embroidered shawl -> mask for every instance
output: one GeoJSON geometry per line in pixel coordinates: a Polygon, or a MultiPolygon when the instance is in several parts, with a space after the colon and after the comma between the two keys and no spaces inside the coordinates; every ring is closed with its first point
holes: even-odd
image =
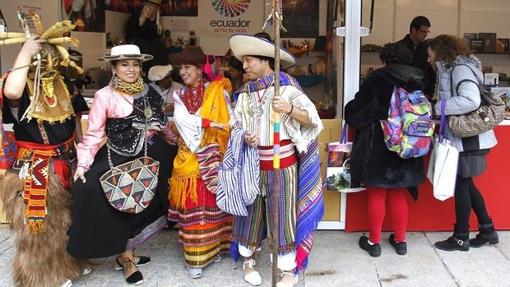
{"type": "MultiPolygon", "coordinates": [[[[270,101],[274,93],[274,88],[272,88],[274,80],[274,74],[248,82],[240,89],[236,92],[239,96],[235,110],[235,116],[231,123],[233,125],[247,130],[259,134],[262,145],[269,146],[273,144],[273,125],[271,124],[273,111],[270,101]],[[260,118],[260,126],[250,114],[249,106],[250,98],[258,97],[260,93],[264,99],[260,104],[263,112],[260,118]]],[[[312,101],[306,95],[295,79],[291,76],[281,71],[280,76],[281,91],[280,96],[301,110],[307,111],[308,116],[315,126],[311,128],[302,126],[301,124],[290,116],[284,113],[281,114],[281,122],[280,139],[291,139],[300,153],[305,151],[309,143],[315,139],[323,128],[322,122],[312,101]]]]}
{"type": "MultiPolygon", "coordinates": [[[[200,131],[200,146],[197,148],[207,148],[207,146],[218,143],[221,154],[225,152],[230,131],[216,128],[205,128],[205,131],[201,126],[201,121],[193,123],[186,117],[175,117],[174,120],[181,135],[179,142],[179,149],[174,161],[172,176],[169,181],[171,186],[170,199],[171,204],[179,208],[184,208],[187,197],[196,202],[198,198],[197,191],[197,179],[200,175],[200,169],[198,159],[196,154],[197,150],[191,150],[187,143],[182,138],[182,124],[195,125],[200,131]]],[[[195,116],[198,115],[202,118],[218,123],[228,124],[230,117],[228,103],[224,96],[224,90],[231,91],[230,82],[224,78],[219,80],[211,82],[207,87],[204,93],[204,99],[201,107],[195,116]]],[[[176,102],[175,108],[178,115],[178,109],[185,109],[185,105],[179,103],[177,97],[173,96],[176,102]]]]}

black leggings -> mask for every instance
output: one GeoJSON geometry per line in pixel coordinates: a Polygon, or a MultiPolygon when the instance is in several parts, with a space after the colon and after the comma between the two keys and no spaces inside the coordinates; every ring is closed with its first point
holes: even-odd
{"type": "Polygon", "coordinates": [[[455,227],[455,232],[464,233],[469,231],[469,221],[471,209],[473,209],[477,217],[479,224],[485,224],[490,223],[490,219],[488,215],[484,200],[482,195],[474,184],[472,177],[462,177],[458,175],[456,180],[455,195],[456,229],[455,227]]]}

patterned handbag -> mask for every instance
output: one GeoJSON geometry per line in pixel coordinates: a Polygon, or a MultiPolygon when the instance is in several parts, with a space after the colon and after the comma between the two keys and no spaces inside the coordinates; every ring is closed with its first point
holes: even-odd
{"type": "Polygon", "coordinates": [[[108,158],[108,162],[111,169],[100,177],[101,186],[110,204],[119,211],[138,214],[147,208],[155,195],[155,190],[158,182],[159,166],[159,162],[147,156],[147,140],[145,140],[144,147],[144,156],[138,158],[134,160],[113,167],[110,148],[107,145],[108,158]]]}
{"type": "MultiPolygon", "coordinates": [[[[492,93],[489,88],[481,84],[482,80],[477,77],[478,82],[468,79],[464,79],[459,82],[456,87],[456,91],[458,96],[458,90],[460,85],[465,82],[472,82],[477,85],[480,93],[481,100],[481,104],[479,108],[471,112],[465,114],[448,116],[448,125],[454,134],[462,138],[475,136],[495,128],[498,124],[504,120],[506,105],[499,95],[492,93]]],[[[453,97],[453,67],[450,76],[450,84],[451,94],[453,97]]],[[[470,69],[476,77],[476,74],[470,66],[464,65],[470,69]]]]}

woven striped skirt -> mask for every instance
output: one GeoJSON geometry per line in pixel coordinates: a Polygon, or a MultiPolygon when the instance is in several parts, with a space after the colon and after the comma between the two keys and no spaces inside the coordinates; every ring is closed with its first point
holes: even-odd
{"type": "Polygon", "coordinates": [[[170,205],[168,219],[179,223],[179,240],[183,244],[185,261],[188,266],[194,268],[203,268],[212,262],[220,253],[229,251],[228,250],[231,239],[232,225],[232,216],[225,213],[216,206],[216,196],[207,190],[202,180],[198,178],[197,185],[197,190],[198,199],[195,203],[191,199],[187,199],[184,209],[178,209],[174,206],[170,205]]]}
{"type": "MultiPolygon", "coordinates": [[[[252,205],[248,206],[248,216],[244,217],[238,216],[234,216],[234,227],[233,240],[249,248],[254,249],[260,246],[261,241],[267,237],[267,233],[272,230],[271,216],[272,208],[272,199],[275,192],[273,189],[274,172],[271,170],[261,170],[260,178],[261,192],[252,205]]],[[[279,225],[279,254],[285,254],[295,250],[296,216],[297,169],[297,162],[280,170],[280,194],[278,211],[279,225]]]]}

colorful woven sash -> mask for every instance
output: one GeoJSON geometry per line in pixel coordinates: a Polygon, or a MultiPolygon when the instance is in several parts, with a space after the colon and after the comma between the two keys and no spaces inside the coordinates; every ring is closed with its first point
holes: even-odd
{"type": "MultiPolygon", "coordinates": [[[[250,81],[246,83],[239,89],[233,93],[234,100],[238,98],[239,94],[243,93],[247,93],[266,89],[272,87],[274,84],[274,72],[273,74],[263,77],[257,79],[253,81],[250,81]]],[[[280,72],[280,87],[288,86],[292,86],[302,91],[302,88],[294,77],[290,76],[284,72],[280,72]]]]}
{"type": "Polygon", "coordinates": [[[21,141],[17,141],[18,148],[16,158],[18,162],[24,162],[23,167],[20,171],[21,176],[25,171],[24,182],[23,198],[26,205],[25,216],[27,225],[32,234],[37,234],[45,232],[44,221],[47,211],[47,199],[49,172],[49,163],[52,157],[60,157],[67,153],[74,151],[74,137],[60,145],[47,145],[21,141]]]}

